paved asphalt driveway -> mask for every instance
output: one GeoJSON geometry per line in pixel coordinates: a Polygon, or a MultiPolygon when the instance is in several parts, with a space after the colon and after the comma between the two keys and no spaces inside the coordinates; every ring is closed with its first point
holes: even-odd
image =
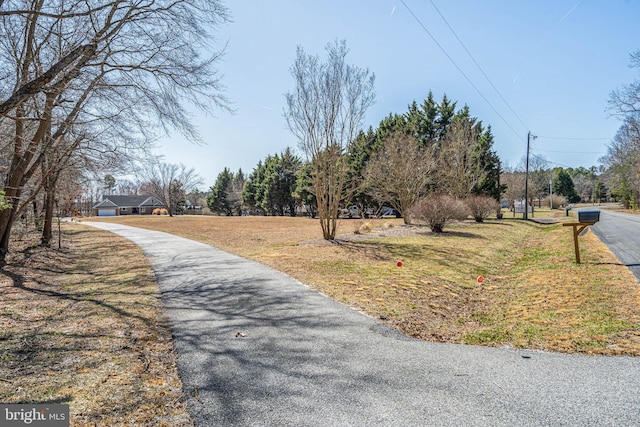
{"type": "Polygon", "coordinates": [[[179,371],[194,421],[199,426],[605,426],[640,426],[640,358],[579,356],[530,351],[429,343],[408,338],[384,326],[375,320],[329,299],[287,276],[259,264],[226,253],[210,246],[167,234],[108,223],[85,223],[122,235],[140,246],[153,266],[172,325],[179,371]]]}
{"type": "Polygon", "coordinates": [[[593,226],[592,230],[601,241],[606,244],[619,260],[629,268],[640,281],[640,216],[613,212],[603,209],[600,212],[600,221],[593,226]]]}

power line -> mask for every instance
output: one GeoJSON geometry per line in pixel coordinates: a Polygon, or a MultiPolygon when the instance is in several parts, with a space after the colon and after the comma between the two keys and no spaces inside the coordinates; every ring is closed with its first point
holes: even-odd
{"type": "Polygon", "coordinates": [[[433,7],[440,16],[447,26],[451,31],[460,44],[489,83],[504,103],[523,126],[528,129],[529,128],[511,106],[491,80],[463,42],[444,16],[439,9],[432,0],[429,1],[433,7]]]}
{"type": "MultiPolygon", "coordinates": [[[[499,112],[462,69],[413,11],[406,3],[405,0],[400,0],[403,5],[416,21],[423,30],[439,48],[474,89],[497,115],[518,138],[524,141],[521,136],[499,112]]],[[[482,74],[504,103],[524,127],[529,128],[500,92],[458,35],[439,9],[432,0],[429,0],[431,4],[482,74]]],[[[612,138],[592,138],[570,137],[558,137],[536,136],[543,139],[566,140],[589,141],[609,140],[612,138]]],[[[570,166],[548,160],[537,154],[531,153],[531,155],[544,162],[566,168],[570,168],[570,166]]],[[[560,153],[585,154],[602,154],[602,152],[568,152],[548,150],[537,150],[560,153]]]]}
{"type": "Polygon", "coordinates": [[[440,49],[451,62],[464,77],[468,82],[485,101],[490,107],[507,126],[516,135],[520,138],[522,138],[521,136],[501,114],[497,110],[460,67],[453,59],[444,48],[436,39],[417,16],[415,14],[410,7],[406,4],[404,0],[401,0],[401,2],[408,11],[413,17],[419,25],[432,40],[440,49]]]}
{"type": "Polygon", "coordinates": [[[540,155],[533,153],[530,154],[530,155],[539,159],[540,161],[563,167],[564,168],[571,168],[571,166],[569,166],[555,162],[551,161],[540,155]]]}
{"type": "Polygon", "coordinates": [[[578,137],[557,137],[543,136],[539,136],[539,138],[557,140],[566,140],[587,141],[591,140],[596,141],[607,141],[613,139],[611,138],[600,138],[578,137]]]}
{"type": "Polygon", "coordinates": [[[565,151],[547,150],[536,148],[537,151],[548,152],[554,153],[575,154],[604,154],[607,152],[605,151],[565,151]]]}

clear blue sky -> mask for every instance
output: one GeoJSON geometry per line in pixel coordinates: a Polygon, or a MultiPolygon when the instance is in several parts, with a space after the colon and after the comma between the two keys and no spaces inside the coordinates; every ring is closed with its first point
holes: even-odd
{"type": "Polygon", "coordinates": [[[365,126],[376,126],[388,113],[405,113],[410,102],[424,100],[431,89],[438,101],[445,94],[461,106],[467,103],[472,114],[493,128],[496,150],[505,165],[516,166],[525,155],[527,131],[539,137],[532,142],[532,151],[561,166],[595,166],[621,123],[607,111],[607,99],[610,92],[640,75],[640,70],[629,69],[629,55],[640,47],[637,31],[640,20],[640,2],[633,0],[482,0],[432,0],[435,5],[509,105],[505,104],[477,67],[429,0],[386,0],[228,0],[232,21],[217,29],[218,46],[228,42],[225,56],[218,66],[235,113],[220,111],[213,117],[195,115],[205,145],[194,145],[176,134],[161,140],[155,153],[165,155],[165,161],[193,167],[203,178],[202,190],[207,190],[223,167],[250,173],[258,161],[289,146],[297,149],[297,141],[286,128],[283,116],[284,94],[294,88],[289,69],[295,58],[296,46],[301,45],[307,53],[324,55],[325,44],[336,39],[346,39],[349,49],[348,62],[370,70],[376,75],[377,103],[368,111],[365,126]],[[427,33],[421,23],[445,50],[446,55],[427,33]],[[472,83],[452,63],[447,53],[472,83]]]}

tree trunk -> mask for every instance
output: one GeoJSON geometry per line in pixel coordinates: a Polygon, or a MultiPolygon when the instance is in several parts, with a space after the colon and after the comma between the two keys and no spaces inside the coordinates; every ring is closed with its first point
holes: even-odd
{"type": "Polygon", "coordinates": [[[43,230],[41,240],[41,245],[44,246],[49,247],[53,238],[52,225],[53,215],[55,203],[55,186],[47,186],[45,193],[45,201],[44,203],[45,213],[43,230]]]}
{"type": "MultiPolygon", "coordinates": [[[[0,265],[4,265],[9,248],[10,236],[11,230],[16,217],[16,213],[19,208],[20,197],[30,165],[37,151],[38,146],[50,129],[53,104],[55,95],[47,92],[43,117],[32,139],[24,147],[24,127],[21,120],[17,121],[15,127],[15,138],[13,151],[12,162],[4,186],[5,196],[7,200],[13,207],[0,212],[0,265]]],[[[16,116],[19,118],[25,116],[19,106],[16,110],[16,116]]],[[[42,159],[36,158],[36,163],[42,159]]]]}
{"type": "Polygon", "coordinates": [[[34,228],[37,228],[38,226],[38,208],[36,199],[34,197],[34,200],[32,202],[33,216],[34,228]]]}
{"type": "Polygon", "coordinates": [[[15,218],[15,208],[12,208],[1,211],[0,216],[0,226],[2,226],[2,233],[0,239],[0,266],[5,265],[6,261],[6,255],[9,249],[9,238],[11,233],[11,229],[15,218]]]}

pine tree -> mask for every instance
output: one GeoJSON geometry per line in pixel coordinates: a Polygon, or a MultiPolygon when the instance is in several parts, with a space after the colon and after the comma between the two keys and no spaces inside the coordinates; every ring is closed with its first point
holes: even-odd
{"type": "Polygon", "coordinates": [[[430,91],[427,98],[422,105],[422,112],[424,119],[424,136],[422,140],[418,139],[423,143],[436,140],[436,122],[439,112],[439,108],[433,97],[433,93],[430,91]]]}
{"type": "Polygon", "coordinates": [[[264,214],[266,213],[262,209],[258,207],[257,196],[258,188],[264,176],[264,166],[261,159],[252,172],[245,181],[242,196],[243,205],[250,211],[255,213],[264,214]]]}
{"type": "Polygon", "coordinates": [[[233,180],[233,174],[226,166],[223,171],[218,175],[214,184],[210,189],[210,193],[207,197],[207,205],[212,212],[222,213],[228,216],[233,215],[233,210],[229,198],[229,193],[231,188],[231,184],[233,180]]]}
{"type": "Polygon", "coordinates": [[[478,142],[476,150],[476,161],[482,173],[477,183],[472,192],[479,195],[485,195],[490,196],[499,201],[506,188],[505,186],[500,184],[500,160],[498,155],[493,149],[494,138],[489,125],[484,132],[480,123],[478,142]]]}
{"type": "Polygon", "coordinates": [[[573,181],[569,173],[562,168],[556,168],[553,172],[553,189],[554,193],[559,194],[565,196],[570,203],[577,203],[580,199],[575,190],[573,181]]]}

